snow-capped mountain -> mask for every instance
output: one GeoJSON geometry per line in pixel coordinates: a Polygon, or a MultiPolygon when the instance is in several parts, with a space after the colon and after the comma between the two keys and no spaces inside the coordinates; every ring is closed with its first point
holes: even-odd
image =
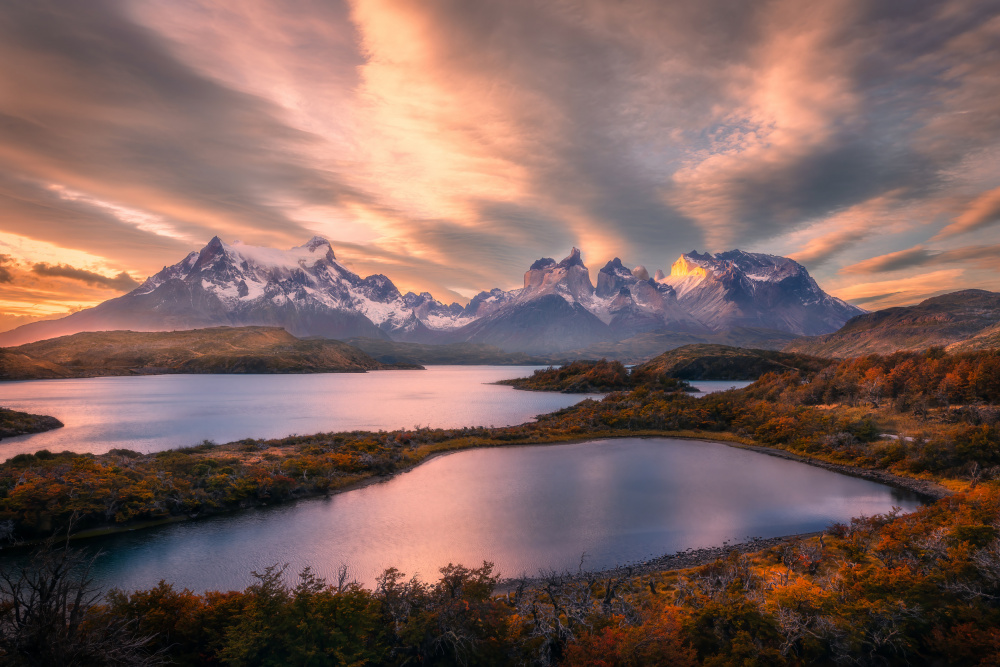
{"type": "Polygon", "coordinates": [[[345,338],[360,336],[414,340],[428,337],[429,329],[415,312],[423,312],[432,323],[437,312],[448,308],[437,302],[424,303],[422,309],[413,309],[388,277],[378,274],[362,278],[339,263],[328,241],[316,236],[304,245],[286,250],[253,246],[237,242],[228,245],[216,236],[199,252],[193,252],[177,264],[164,268],[130,293],[58,320],[34,323],[0,335],[0,343],[9,345],[87,330],[129,329],[140,331],[200,328],[205,326],[280,325],[294,335],[345,338]]]}
{"type": "Polygon", "coordinates": [[[785,257],[733,250],[716,254],[691,252],[684,254],[672,265],[670,274],[666,277],[659,271],[656,280],[674,288],[680,305],[701,322],[715,331],[735,327],[762,327],[806,335],[834,331],[851,318],[865,311],[825,293],[802,265],[785,257]]]}
{"type": "Polygon", "coordinates": [[[474,308],[475,320],[450,334],[449,341],[493,344],[506,350],[536,353],[560,352],[615,338],[609,326],[594,313],[598,305],[594,296],[595,290],[578,249],[573,248],[569,256],[558,262],[550,258],[542,258],[533,263],[525,274],[523,288],[504,293],[500,289],[478,295],[484,298],[468,308],[474,308]]]}
{"type": "Polygon", "coordinates": [[[693,252],[680,256],[667,277],[659,270],[652,279],[644,266],[629,269],[616,257],[598,272],[596,289],[578,248],[560,261],[542,257],[525,272],[523,287],[507,291],[500,289],[481,292],[464,307],[435,300],[429,292],[402,294],[388,277],[378,274],[362,278],[339,263],[328,240],[318,237],[288,251],[237,243],[228,244],[216,237],[200,250],[152,276],[133,292],[57,320],[37,322],[0,334],[0,345],[10,346],[77,332],[122,329],[141,331],[188,329],[212,326],[279,325],[298,337],[319,336],[333,338],[368,337],[417,342],[478,342],[495,344],[509,351],[548,353],[581,348],[597,342],[620,340],[645,331],[660,330],[701,333],[739,326],[765,327],[802,334],[829,333],[862,311],[824,293],[802,266],[786,258],[735,250],[715,255],[693,252]]]}

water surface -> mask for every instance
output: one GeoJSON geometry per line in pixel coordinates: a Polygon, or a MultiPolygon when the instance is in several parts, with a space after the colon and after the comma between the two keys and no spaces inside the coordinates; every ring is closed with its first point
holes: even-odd
{"type": "Polygon", "coordinates": [[[125,588],[146,588],[162,578],[196,590],[241,588],[251,582],[250,571],[286,562],[293,573],[310,564],[320,575],[333,578],[342,564],[361,582],[371,587],[378,573],[390,566],[431,581],[440,567],[452,562],[473,566],[490,559],[504,575],[537,574],[540,569],[575,570],[583,553],[589,568],[599,569],[684,549],[711,546],[752,536],[766,537],[821,530],[832,522],[888,511],[895,505],[910,511],[920,504],[913,494],[808,465],[714,443],[659,438],[608,440],[566,445],[497,448],[465,451],[436,458],[390,480],[338,495],[117,536],[99,542],[109,553],[98,562],[98,582],[125,588]]]}
{"type": "Polygon", "coordinates": [[[441,428],[514,425],[532,420],[537,416],[581,402],[587,395],[521,391],[491,382],[530,375],[536,366],[431,366],[424,370],[393,370],[364,373],[261,375],[167,375],[51,380],[0,383],[0,405],[21,411],[56,416],[66,427],[43,433],[0,441],[0,461],[20,453],[40,450],[103,453],[115,447],[150,452],[196,444],[206,439],[222,443],[245,438],[276,438],[296,434],[357,430],[389,430],[427,426],[441,428]]]}

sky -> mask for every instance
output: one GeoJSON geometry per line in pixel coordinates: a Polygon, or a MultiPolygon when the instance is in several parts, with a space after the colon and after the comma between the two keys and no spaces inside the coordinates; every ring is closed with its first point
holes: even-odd
{"type": "Polygon", "coordinates": [[[288,248],[319,234],[331,240],[339,260],[361,275],[384,273],[401,288],[463,302],[482,289],[517,287],[531,261],[581,248],[592,275],[612,257],[666,271],[682,251],[744,250],[790,256],[805,265],[827,291],[868,309],[907,304],[960,288],[1000,289],[1000,2],[988,0],[783,0],[734,3],[728,0],[134,0],[5,0],[0,15],[0,330],[87,307],[131,290],[147,276],[202,247],[212,238],[288,248]]]}

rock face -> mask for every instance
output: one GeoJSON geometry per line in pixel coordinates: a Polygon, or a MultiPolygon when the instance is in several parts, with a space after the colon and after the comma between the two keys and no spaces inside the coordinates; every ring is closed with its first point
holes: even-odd
{"type": "Polygon", "coordinates": [[[825,293],[803,267],[791,259],[771,255],[733,250],[716,254],[691,252],[683,255],[671,266],[671,274],[662,278],[662,282],[671,285],[676,292],[678,301],[692,316],[715,331],[736,327],[757,327],[789,332],[802,335],[815,335],[835,331],[849,319],[861,314],[863,310],[825,293]]]}
{"type": "Polygon", "coordinates": [[[532,353],[555,352],[572,349],[611,338],[613,334],[607,324],[594,314],[594,288],[578,249],[573,248],[569,256],[558,262],[548,257],[534,262],[525,274],[523,288],[506,293],[496,289],[477,302],[485,293],[478,295],[469,306],[477,319],[450,334],[453,341],[493,344],[506,350],[532,353]]]}
{"type": "Polygon", "coordinates": [[[362,278],[339,263],[328,240],[318,237],[288,251],[238,243],[226,244],[216,236],[205,247],[157,273],[132,292],[58,320],[37,322],[0,334],[0,345],[11,346],[79,332],[117,330],[149,331],[182,330],[218,326],[280,326],[297,337],[364,338],[420,343],[472,343],[494,345],[508,351],[550,355],[656,331],[669,331],[701,336],[737,327],[757,327],[798,334],[828,333],[862,311],[824,293],[802,266],[787,258],[733,251],[713,255],[694,252],[680,256],[667,277],[658,269],[653,278],[643,265],[630,269],[617,257],[598,271],[596,288],[577,248],[561,261],[543,257],[528,267],[521,289],[481,291],[464,307],[435,300],[429,292],[402,294],[388,277],[378,274],[362,278]]]}
{"type": "Polygon", "coordinates": [[[784,350],[828,357],[848,357],[873,353],[886,354],[898,351],[920,351],[932,346],[947,346],[949,350],[957,352],[1000,348],[1000,293],[972,289],[959,291],[928,299],[914,306],[889,308],[861,315],[850,320],[839,330],[832,334],[798,339],[787,346],[784,350]]]}

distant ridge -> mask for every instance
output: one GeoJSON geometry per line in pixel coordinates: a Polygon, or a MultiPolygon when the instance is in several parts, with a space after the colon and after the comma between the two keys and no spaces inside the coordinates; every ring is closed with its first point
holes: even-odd
{"type": "Polygon", "coordinates": [[[303,373],[362,372],[400,367],[379,362],[358,348],[336,340],[299,340],[280,327],[218,327],[171,332],[134,332],[130,331],[84,332],[0,350],[0,380],[15,380],[128,375],[193,373],[229,374],[250,373],[303,373]]]}
{"type": "Polygon", "coordinates": [[[996,349],[1000,340],[1000,293],[974,289],[968,289],[934,297],[913,306],[895,307],[864,314],[851,319],[838,331],[824,335],[797,339],[786,346],[783,351],[803,353],[823,357],[845,358],[869,354],[887,354],[897,351],[920,351],[933,346],[947,347],[955,351],[972,351],[980,349],[996,349]]]}

